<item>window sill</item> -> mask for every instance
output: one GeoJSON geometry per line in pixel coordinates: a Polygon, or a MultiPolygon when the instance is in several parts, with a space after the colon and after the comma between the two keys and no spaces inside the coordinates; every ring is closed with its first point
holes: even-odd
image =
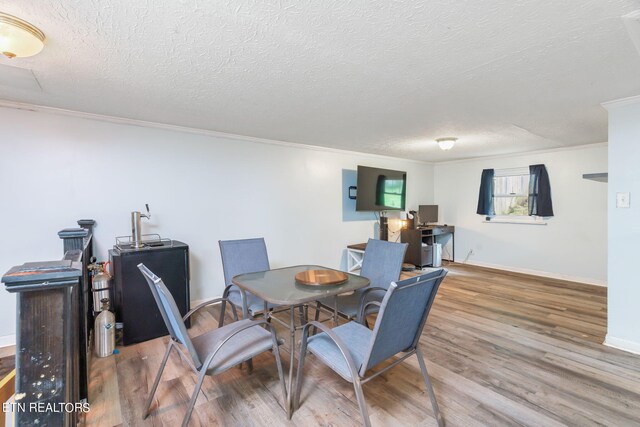
{"type": "Polygon", "coordinates": [[[502,217],[498,218],[495,217],[489,220],[483,220],[484,223],[490,223],[511,224],[534,225],[547,225],[547,221],[541,219],[507,218],[502,217]]]}

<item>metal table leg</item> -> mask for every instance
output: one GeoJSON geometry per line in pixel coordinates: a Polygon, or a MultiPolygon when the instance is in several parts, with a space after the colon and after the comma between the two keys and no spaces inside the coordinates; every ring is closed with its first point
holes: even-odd
{"type": "Polygon", "coordinates": [[[295,306],[291,306],[289,312],[290,310],[290,364],[289,368],[288,391],[287,403],[288,407],[288,416],[290,420],[292,415],[293,409],[293,398],[292,400],[293,392],[292,388],[293,386],[293,374],[294,370],[295,350],[295,318],[294,314],[295,306]]]}
{"type": "Polygon", "coordinates": [[[248,309],[246,291],[240,287],[242,304],[243,314],[243,319],[247,319],[250,318],[248,309]]]}

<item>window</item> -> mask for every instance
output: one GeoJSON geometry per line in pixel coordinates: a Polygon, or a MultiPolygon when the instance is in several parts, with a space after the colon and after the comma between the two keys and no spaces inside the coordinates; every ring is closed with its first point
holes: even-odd
{"type": "Polygon", "coordinates": [[[501,169],[495,170],[494,178],[493,205],[496,216],[523,217],[528,216],[528,194],[530,174],[528,168],[514,168],[512,169],[501,169]]]}
{"type": "Polygon", "coordinates": [[[548,174],[545,165],[541,164],[522,168],[502,169],[497,170],[491,169],[483,169],[482,172],[476,213],[485,217],[484,222],[493,222],[514,224],[518,223],[527,224],[546,225],[544,218],[554,216],[551,198],[551,191],[548,174]]]}

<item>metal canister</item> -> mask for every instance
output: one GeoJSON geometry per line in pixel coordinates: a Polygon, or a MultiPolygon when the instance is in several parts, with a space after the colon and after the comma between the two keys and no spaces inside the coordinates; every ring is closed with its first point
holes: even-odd
{"type": "Polygon", "coordinates": [[[110,296],[111,276],[106,272],[104,270],[103,266],[100,266],[97,272],[93,274],[92,281],[93,303],[93,311],[97,312],[101,311],[102,307],[101,301],[105,299],[109,300],[110,296]]]}
{"type": "Polygon", "coordinates": [[[95,340],[95,352],[98,357],[106,357],[112,354],[115,348],[115,335],[116,323],[114,314],[108,309],[109,300],[105,298],[101,300],[102,306],[102,310],[96,318],[94,326],[95,340]]]}

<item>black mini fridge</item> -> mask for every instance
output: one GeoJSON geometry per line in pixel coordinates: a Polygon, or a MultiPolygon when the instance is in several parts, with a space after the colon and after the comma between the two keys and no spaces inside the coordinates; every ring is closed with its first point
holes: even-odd
{"type": "MultiPolygon", "coordinates": [[[[114,306],[116,317],[116,322],[121,322],[123,330],[122,343],[126,345],[149,340],[169,333],[147,282],[137,266],[141,262],[154,273],[161,278],[173,297],[180,312],[184,316],[190,308],[189,271],[189,261],[188,244],[173,240],[162,240],[141,248],[134,248],[129,245],[118,245],[108,252],[112,263],[114,278],[114,306]]],[[[189,320],[185,325],[190,326],[189,320]]]]}

